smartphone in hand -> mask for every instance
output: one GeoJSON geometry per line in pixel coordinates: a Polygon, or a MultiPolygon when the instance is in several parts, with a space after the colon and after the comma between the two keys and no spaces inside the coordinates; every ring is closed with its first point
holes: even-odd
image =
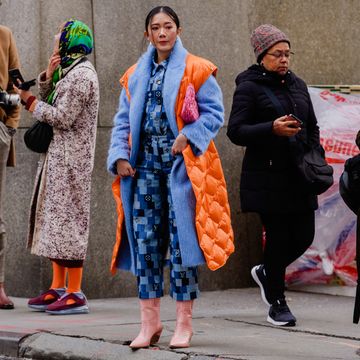
{"type": "Polygon", "coordinates": [[[13,84],[20,89],[24,90],[28,90],[33,86],[36,84],[36,79],[33,79],[29,81],[24,81],[24,79],[22,75],[21,74],[19,69],[15,68],[16,69],[10,69],[8,73],[9,73],[9,77],[10,77],[13,84]],[[19,79],[20,83],[18,81],[19,79]]]}
{"type": "Polygon", "coordinates": [[[298,117],[293,114],[289,114],[288,117],[292,120],[293,120],[297,121],[297,125],[294,127],[301,127],[303,125],[303,121],[298,118],[298,117]]]}
{"type": "Polygon", "coordinates": [[[21,74],[19,69],[15,68],[16,69],[10,69],[8,73],[9,73],[9,77],[10,77],[13,84],[17,87],[19,87],[20,83],[24,83],[24,79],[21,74]],[[19,84],[18,79],[20,82],[19,84]]]}

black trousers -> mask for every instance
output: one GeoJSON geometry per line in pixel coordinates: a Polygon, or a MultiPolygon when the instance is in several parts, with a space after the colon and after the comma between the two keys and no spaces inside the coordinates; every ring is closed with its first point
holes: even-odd
{"type": "Polygon", "coordinates": [[[313,210],[305,213],[279,214],[260,214],[261,220],[266,232],[266,240],[264,252],[264,263],[268,287],[267,290],[268,297],[271,303],[278,299],[284,298],[285,282],[285,275],[286,267],[302,255],[306,251],[313,241],[315,232],[315,214],[313,210]]]}

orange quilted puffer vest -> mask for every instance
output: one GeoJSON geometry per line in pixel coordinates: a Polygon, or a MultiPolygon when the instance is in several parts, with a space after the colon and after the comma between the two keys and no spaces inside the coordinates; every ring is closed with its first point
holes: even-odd
{"type": "MultiPolygon", "coordinates": [[[[194,155],[189,144],[184,151],[183,154],[188,176],[191,182],[196,200],[195,221],[199,244],[203,252],[207,265],[211,270],[215,270],[223,266],[234,249],[234,237],[231,224],[230,211],[225,180],[219,156],[215,144],[211,141],[206,152],[198,157],[194,155]]],[[[211,62],[188,53],[186,60],[186,66],[179,90],[176,102],[176,117],[179,130],[185,125],[180,116],[187,87],[192,82],[197,93],[201,86],[212,74],[216,74],[217,69],[211,62]]],[[[112,274],[116,273],[116,261],[123,229],[124,215],[120,195],[120,180],[118,176],[113,183],[112,187],[117,206],[118,220],[117,224],[116,241],[113,252],[111,267],[112,274]]],[[[133,65],[120,81],[130,99],[128,88],[128,78],[135,69],[133,65]]]]}

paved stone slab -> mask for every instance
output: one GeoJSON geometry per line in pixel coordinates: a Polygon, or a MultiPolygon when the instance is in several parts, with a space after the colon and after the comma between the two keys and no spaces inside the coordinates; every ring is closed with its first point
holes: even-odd
{"type": "Polygon", "coordinates": [[[167,351],[151,350],[145,350],[141,349],[136,351],[131,350],[129,347],[97,340],[93,340],[81,338],[74,338],[43,333],[42,334],[34,335],[25,340],[20,347],[20,355],[26,357],[31,357],[38,359],[65,360],[65,359],[78,360],[90,359],[95,360],[112,360],[127,359],[138,360],[146,358],[148,360],[181,360],[187,357],[181,354],[172,353],[167,351]]]}
{"type": "Polygon", "coordinates": [[[18,346],[19,342],[28,334],[21,333],[11,332],[0,331],[0,355],[10,356],[14,356],[17,357],[18,353],[18,346]]]}
{"type": "Polygon", "coordinates": [[[329,360],[342,359],[356,359],[356,352],[360,346],[358,340],[352,340],[341,338],[325,336],[303,332],[294,332],[290,329],[266,327],[268,326],[247,324],[243,322],[231,321],[218,318],[216,319],[207,319],[198,319],[194,321],[194,327],[196,330],[192,342],[191,348],[182,350],[183,352],[210,355],[215,355],[222,358],[257,360],[288,360],[307,359],[316,360],[325,359],[329,360]]]}
{"type": "MultiPolygon", "coordinates": [[[[194,311],[194,335],[189,349],[169,350],[168,345],[175,326],[175,302],[168,297],[163,298],[161,304],[161,317],[165,327],[157,347],[135,353],[144,355],[144,360],[150,354],[174,353],[187,359],[202,360],[214,359],[281,360],[296,360],[304,359],[315,360],[356,359],[360,346],[359,326],[352,324],[353,298],[294,292],[287,292],[288,303],[298,319],[298,325],[293,328],[276,328],[266,322],[267,308],[262,302],[257,288],[211,292],[205,292],[195,304],[194,311]]],[[[85,360],[87,349],[97,349],[106,354],[121,348],[125,355],[133,354],[127,345],[138,333],[140,326],[140,316],[137,298],[90,300],[91,313],[87,315],[55,316],[30,311],[26,305],[26,299],[15,299],[16,311],[1,312],[0,323],[0,331],[30,334],[29,338],[20,345],[25,356],[39,356],[47,351],[54,357],[57,353],[60,341],[63,345],[77,343],[82,344],[80,348],[74,348],[73,355],[80,356],[85,360]],[[42,339],[43,334],[54,336],[45,338],[47,342],[42,339]],[[44,341],[47,347],[41,348],[44,341]],[[90,340],[89,347],[85,342],[90,340]]],[[[0,346],[6,341],[0,336],[0,346]]]]}

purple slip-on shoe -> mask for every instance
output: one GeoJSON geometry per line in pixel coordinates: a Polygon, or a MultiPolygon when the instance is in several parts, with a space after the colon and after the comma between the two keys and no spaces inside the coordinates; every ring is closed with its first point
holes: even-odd
{"type": "Polygon", "coordinates": [[[89,313],[89,309],[88,305],[87,300],[84,294],[80,293],[65,293],[61,298],[46,307],[46,313],[57,315],[83,314],[89,313]],[[68,300],[72,300],[74,301],[68,304],[68,300]]]}
{"type": "Polygon", "coordinates": [[[28,301],[28,307],[35,310],[40,311],[45,311],[47,306],[55,302],[65,293],[65,289],[61,288],[62,289],[50,289],[38,296],[30,299],[28,301]],[[47,299],[45,298],[50,295],[51,297],[47,299]]]}

